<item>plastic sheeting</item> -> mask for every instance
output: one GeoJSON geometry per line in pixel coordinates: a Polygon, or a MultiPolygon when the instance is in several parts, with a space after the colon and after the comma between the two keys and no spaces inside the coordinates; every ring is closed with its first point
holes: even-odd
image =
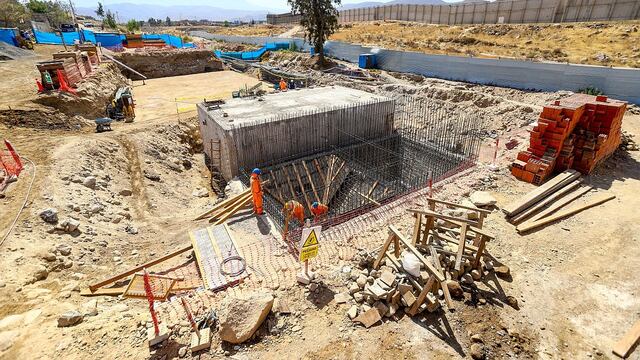
{"type": "Polygon", "coordinates": [[[218,50],[215,51],[216,56],[220,58],[224,57],[233,58],[244,60],[259,60],[266,51],[276,51],[282,49],[288,49],[291,45],[287,42],[274,42],[272,43],[267,43],[261,48],[257,50],[252,51],[240,52],[222,52],[218,50]]]}
{"type": "MultiPolygon", "coordinates": [[[[88,30],[81,30],[86,42],[99,43],[104,47],[109,48],[122,48],[122,43],[125,39],[125,35],[116,33],[93,32],[88,30]]],[[[55,33],[49,32],[45,32],[34,29],[35,38],[37,43],[44,44],[49,44],[62,45],[64,40],[64,44],[71,44],[80,40],[80,36],[78,32],[63,32],[61,36],[55,33]]],[[[181,48],[185,47],[192,48],[196,47],[191,43],[185,44],[180,37],[167,34],[143,34],[141,38],[151,40],[162,40],[168,45],[177,48],[181,48]]]]}
{"type": "Polygon", "coordinates": [[[17,46],[18,46],[18,43],[16,39],[16,34],[14,33],[18,30],[15,29],[7,28],[0,28],[0,41],[4,42],[10,45],[17,46]]]}
{"type": "MultiPolygon", "coordinates": [[[[63,32],[61,36],[55,33],[39,31],[34,29],[34,35],[37,43],[42,44],[49,44],[62,45],[64,40],[64,44],[73,44],[78,41],[80,41],[80,32],[63,32]]],[[[88,42],[96,43],[96,39],[95,34],[91,31],[85,30],[80,31],[84,37],[84,40],[88,42]]]]}

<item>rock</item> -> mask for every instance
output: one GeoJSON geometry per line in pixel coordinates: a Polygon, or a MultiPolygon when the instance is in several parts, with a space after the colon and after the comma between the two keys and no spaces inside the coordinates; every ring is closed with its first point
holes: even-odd
{"type": "Polygon", "coordinates": [[[58,318],[58,327],[66,327],[73,326],[82,322],[83,318],[82,314],[80,312],[76,311],[68,311],[64,313],[58,318]]]}
{"type": "Polygon", "coordinates": [[[358,285],[360,289],[363,289],[367,283],[367,276],[360,274],[356,280],[356,284],[358,285]]]}
{"type": "Polygon", "coordinates": [[[131,196],[132,194],[132,190],[128,189],[124,189],[119,192],[119,195],[124,196],[131,196]]]}
{"type": "Polygon", "coordinates": [[[337,304],[340,304],[345,303],[350,299],[350,295],[347,293],[338,293],[334,295],[334,299],[337,304]]]}
{"type": "Polygon", "coordinates": [[[347,314],[352,321],[356,316],[357,318],[358,312],[358,306],[356,305],[352,305],[350,309],[348,310],[347,314]]]}
{"type": "Polygon", "coordinates": [[[95,177],[93,176],[88,176],[83,179],[82,184],[86,187],[91,189],[95,189],[97,181],[95,177]]]}
{"type": "Polygon", "coordinates": [[[91,206],[89,210],[90,213],[94,214],[98,213],[102,211],[104,207],[100,204],[96,203],[91,206]]]}
{"type": "Polygon", "coordinates": [[[464,297],[464,293],[462,288],[458,282],[453,280],[449,280],[446,284],[450,293],[450,295],[454,298],[460,298],[464,297]]]}
{"type": "Polygon", "coordinates": [[[514,297],[509,295],[509,296],[506,297],[506,303],[513,308],[517,310],[519,307],[517,299],[514,297]]]}
{"type": "Polygon", "coordinates": [[[11,348],[18,339],[21,333],[17,330],[13,330],[11,331],[6,331],[0,332],[0,352],[3,352],[8,349],[11,348]]]}
{"type": "Polygon", "coordinates": [[[82,305],[81,308],[81,313],[82,311],[83,316],[94,316],[98,315],[97,304],[97,299],[92,299],[82,305]]]}
{"type": "Polygon", "coordinates": [[[474,283],[473,277],[469,274],[467,273],[463,275],[461,279],[461,282],[465,284],[470,285],[474,283]]]}
{"type": "Polygon", "coordinates": [[[65,244],[61,244],[57,246],[56,249],[60,255],[65,256],[66,256],[70,255],[72,250],[71,246],[65,244]]]}
{"type": "Polygon", "coordinates": [[[396,278],[394,274],[392,272],[388,271],[383,271],[380,277],[380,280],[385,284],[390,287],[393,286],[394,283],[396,278]]]}
{"type": "Polygon", "coordinates": [[[67,218],[61,222],[56,226],[56,229],[59,230],[63,231],[67,233],[72,233],[77,230],[80,224],[80,222],[76,220],[71,218],[67,218]]]}
{"type": "Polygon", "coordinates": [[[372,326],[378,322],[381,321],[381,316],[377,308],[371,308],[360,314],[360,315],[353,319],[354,322],[358,322],[362,324],[367,328],[371,327],[372,326]]]}
{"type": "Polygon", "coordinates": [[[360,292],[358,292],[353,295],[354,299],[357,303],[362,303],[364,300],[364,295],[360,292]]]}
{"type": "Polygon", "coordinates": [[[160,175],[156,172],[152,170],[148,169],[145,169],[143,172],[144,176],[148,179],[152,181],[160,181],[160,175]]]}
{"type": "Polygon", "coordinates": [[[477,343],[483,343],[483,341],[480,334],[475,334],[471,336],[471,338],[472,342],[477,343]]]}
{"type": "Polygon", "coordinates": [[[202,188],[197,188],[193,190],[192,195],[194,197],[202,198],[203,197],[208,197],[209,195],[208,191],[206,189],[202,188]]]}
{"type": "Polygon", "coordinates": [[[489,261],[484,262],[484,268],[489,271],[493,270],[494,269],[494,265],[493,261],[489,260],[489,261]]]}
{"type": "Polygon", "coordinates": [[[501,265],[494,268],[495,273],[497,276],[502,278],[507,277],[510,275],[510,270],[508,266],[504,265],[501,265]]]}
{"type": "Polygon", "coordinates": [[[49,272],[48,272],[47,268],[42,265],[37,265],[37,266],[32,275],[35,281],[39,281],[44,280],[48,277],[49,272]]]}
{"type": "Polygon", "coordinates": [[[231,296],[225,297],[220,307],[219,320],[219,335],[221,340],[234,344],[239,344],[249,339],[259,327],[268,315],[273,305],[274,299],[271,293],[267,293],[254,291],[243,295],[231,296]]]}
{"type": "Polygon", "coordinates": [[[470,273],[473,279],[473,280],[478,281],[480,280],[482,275],[478,270],[475,269],[470,272],[470,273]]]}
{"type": "Polygon", "coordinates": [[[180,358],[184,358],[186,356],[187,352],[187,348],[185,345],[178,350],[178,355],[180,358]]]}
{"type": "Polygon", "coordinates": [[[497,200],[491,195],[487,192],[483,191],[476,191],[470,195],[470,200],[474,205],[479,207],[492,206],[496,204],[497,200]]]}
{"type": "Polygon", "coordinates": [[[134,235],[138,234],[138,229],[136,227],[129,225],[128,224],[125,228],[125,231],[130,234],[134,235]]]}
{"type": "Polygon", "coordinates": [[[360,287],[355,283],[351,283],[350,287],[349,288],[349,294],[353,295],[358,292],[360,291],[360,287]]]}
{"type": "Polygon", "coordinates": [[[470,350],[470,354],[473,359],[477,360],[484,359],[485,357],[484,349],[482,345],[478,343],[475,343],[471,345],[470,350]]]}
{"type": "Polygon", "coordinates": [[[58,222],[58,211],[54,208],[49,208],[42,210],[39,214],[40,218],[47,223],[54,224],[58,222]]]}

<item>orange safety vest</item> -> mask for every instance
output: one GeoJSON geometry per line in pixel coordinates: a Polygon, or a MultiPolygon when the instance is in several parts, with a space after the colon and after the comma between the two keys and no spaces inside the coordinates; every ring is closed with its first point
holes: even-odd
{"type": "Polygon", "coordinates": [[[327,213],[328,211],[328,206],[319,203],[317,208],[311,208],[311,212],[313,213],[315,217],[318,217],[327,213]]]}
{"type": "Polygon", "coordinates": [[[290,214],[294,217],[298,219],[301,224],[304,223],[304,207],[298,202],[294,200],[289,200],[285,205],[285,213],[289,213],[290,214]]]}
{"type": "Polygon", "coordinates": [[[263,213],[263,194],[262,189],[261,182],[259,178],[256,174],[251,174],[250,184],[252,195],[254,208],[254,212],[260,215],[263,213]]]}

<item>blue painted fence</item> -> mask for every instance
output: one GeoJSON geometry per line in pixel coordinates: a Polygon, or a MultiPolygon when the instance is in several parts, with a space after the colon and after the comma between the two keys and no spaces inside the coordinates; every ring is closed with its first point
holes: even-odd
{"type": "Polygon", "coordinates": [[[1,41],[14,46],[18,46],[18,44],[15,33],[16,29],[6,28],[0,28],[0,41],[1,41]]]}
{"type": "Polygon", "coordinates": [[[239,52],[222,52],[218,50],[214,51],[214,52],[218,58],[226,57],[230,58],[234,58],[244,60],[258,60],[263,56],[266,51],[275,51],[283,49],[289,49],[291,43],[285,42],[274,42],[270,43],[267,43],[259,49],[253,51],[239,52]]]}

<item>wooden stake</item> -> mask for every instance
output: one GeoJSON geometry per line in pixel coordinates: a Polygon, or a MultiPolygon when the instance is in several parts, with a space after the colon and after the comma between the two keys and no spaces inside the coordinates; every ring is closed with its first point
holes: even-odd
{"type": "Polygon", "coordinates": [[[633,326],[614,346],[612,352],[619,357],[626,358],[630,355],[632,350],[637,343],[640,339],[640,320],[638,320],[633,326]]]}

